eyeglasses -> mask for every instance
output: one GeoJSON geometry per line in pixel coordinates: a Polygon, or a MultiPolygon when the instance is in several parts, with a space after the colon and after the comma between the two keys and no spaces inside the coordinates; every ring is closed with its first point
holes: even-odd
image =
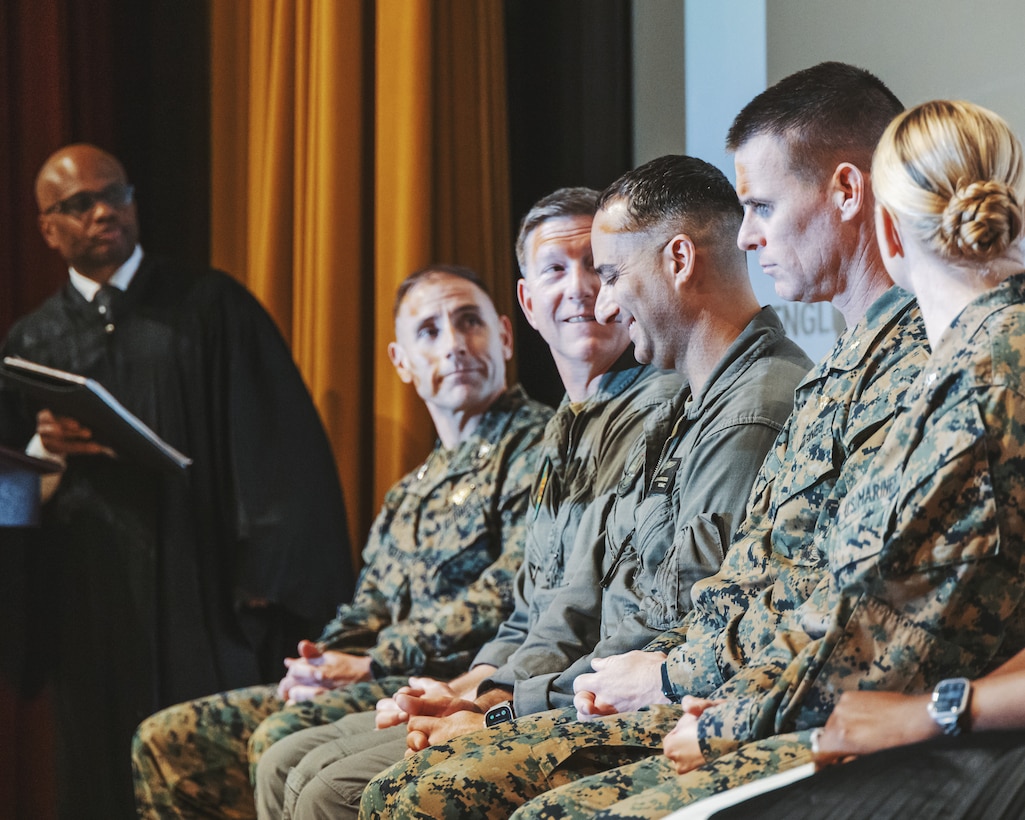
{"type": "Polygon", "coordinates": [[[46,215],[57,213],[77,218],[81,218],[92,210],[99,201],[113,208],[124,208],[133,201],[134,185],[119,183],[113,183],[99,192],[82,191],[55,203],[42,212],[46,215]]]}

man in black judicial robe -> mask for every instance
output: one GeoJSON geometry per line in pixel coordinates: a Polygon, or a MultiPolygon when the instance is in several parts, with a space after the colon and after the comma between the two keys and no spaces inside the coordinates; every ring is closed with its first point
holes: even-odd
{"type": "Polygon", "coordinates": [[[55,698],[58,738],[58,780],[64,817],[133,817],[129,749],[134,726],[156,709],[201,695],[273,679],[299,639],[319,627],[352,592],[353,580],[344,509],[335,463],[317,413],[286,346],[269,316],[243,286],[221,272],[189,269],[141,254],[132,188],[118,160],[91,145],[71,145],[55,153],[44,165],[35,185],[43,237],[71,266],[70,281],[38,310],[15,323],[1,352],[96,379],[164,440],[194,460],[185,472],[159,471],[113,457],[81,425],[27,402],[10,379],[0,379],[0,443],[61,457],[67,465],[52,496],[44,505],[36,548],[48,563],[48,597],[39,601],[36,640],[44,641],[55,698]]]}

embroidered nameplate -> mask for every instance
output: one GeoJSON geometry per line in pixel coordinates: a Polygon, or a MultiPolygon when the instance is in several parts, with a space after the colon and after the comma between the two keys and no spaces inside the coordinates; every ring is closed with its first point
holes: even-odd
{"type": "Polygon", "coordinates": [[[677,472],[681,461],[679,457],[673,457],[665,460],[651,482],[651,486],[649,495],[668,494],[672,490],[677,472]]]}

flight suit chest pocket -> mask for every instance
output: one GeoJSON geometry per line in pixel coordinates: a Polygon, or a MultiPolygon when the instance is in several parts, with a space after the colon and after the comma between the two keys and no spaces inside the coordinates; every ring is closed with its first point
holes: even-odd
{"type": "Polygon", "coordinates": [[[720,515],[713,513],[702,513],[682,527],[660,563],[653,569],[651,587],[644,603],[649,625],[654,629],[664,631],[677,627],[692,607],[691,589],[694,583],[716,572],[721,564],[728,545],[727,524],[720,515]]]}
{"type": "MultiPolygon", "coordinates": [[[[652,628],[659,629],[667,628],[668,618],[667,609],[673,608],[666,606],[656,577],[671,551],[676,528],[673,496],[664,492],[652,492],[638,507],[636,513],[636,528],[632,547],[636,558],[636,570],[629,580],[629,587],[640,608],[645,611],[645,619],[652,628]]],[[[653,487],[658,479],[657,474],[652,481],[653,487]]]]}

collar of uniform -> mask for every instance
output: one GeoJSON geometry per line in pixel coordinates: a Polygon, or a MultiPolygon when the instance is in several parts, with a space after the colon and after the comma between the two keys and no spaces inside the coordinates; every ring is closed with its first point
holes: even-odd
{"type": "Polygon", "coordinates": [[[894,284],[871,304],[862,319],[852,328],[848,328],[841,334],[830,353],[814,371],[807,381],[811,381],[825,374],[818,372],[823,368],[833,371],[847,372],[860,368],[869,352],[873,349],[876,338],[886,332],[903,317],[906,312],[915,308],[917,304],[911,294],[894,284]]]}
{"type": "Polygon", "coordinates": [[[642,365],[634,358],[634,348],[631,344],[600,379],[596,392],[581,402],[571,403],[565,393],[557,411],[557,415],[562,414],[564,408],[568,408],[565,413],[569,419],[589,405],[606,402],[616,397],[628,389],[647,372],[651,365],[642,365]],[[576,409],[572,409],[575,403],[576,409]]]}
{"type": "Polygon", "coordinates": [[[478,469],[486,462],[504,436],[515,415],[515,411],[529,400],[521,386],[516,385],[507,390],[486,410],[473,434],[456,448],[452,463],[454,468],[478,469]]]}
{"type": "Polygon", "coordinates": [[[700,394],[689,395],[685,409],[687,416],[692,418],[701,414],[703,406],[715,399],[732,385],[739,373],[749,367],[761,354],[764,346],[773,342],[786,333],[774,309],[766,306],[757,313],[732,343],[710,374],[700,394]]]}
{"type": "MultiPolygon", "coordinates": [[[[963,361],[959,367],[945,373],[932,366],[932,362],[948,362],[956,359],[968,339],[974,337],[992,315],[1010,306],[1025,304],[1025,272],[1012,276],[978,296],[965,307],[942,336],[937,346],[924,366],[914,389],[907,391],[901,406],[906,408],[912,406],[918,396],[937,387],[936,382],[942,377],[947,384],[961,382],[970,384],[980,378],[987,382],[1000,379],[993,371],[994,360],[987,361],[985,365],[976,361],[963,361]]],[[[1002,341],[1014,343],[1017,334],[1001,334],[1002,341]]]]}
{"type": "MultiPolygon", "coordinates": [[[[954,320],[947,332],[943,334],[938,347],[946,347],[947,340],[955,337],[959,340],[963,340],[974,335],[991,314],[1012,304],[1025,303],[1025,271],[1011,276],[973,299],[954,320]],[[950,334],[950,330],[956,331],[950,334]]],[[[958,341],[959,347],[962,341],[958,341]]]]}
{"type": "Polygon", "coordinates": [[[639,364],[634,357],[634,348],[631,344],[609,370],[602,377],[595,395],[591,397],[593,401],[604,402],[616,397],[629,388],[653,366],[639,364]]]}
{"type": "MultiPolygon", "coordinates": [[[[121,290],[126,291],[137,272],[143,257],[141,246],[137,244],[132,254],[112,275],[106,284],[108,284],[121,290]]],[[[70,283],[83,297],[86,301],[91,302],[101,287],[100,283],[80,273],[73,268],[69,268],[70,283]]]]}

